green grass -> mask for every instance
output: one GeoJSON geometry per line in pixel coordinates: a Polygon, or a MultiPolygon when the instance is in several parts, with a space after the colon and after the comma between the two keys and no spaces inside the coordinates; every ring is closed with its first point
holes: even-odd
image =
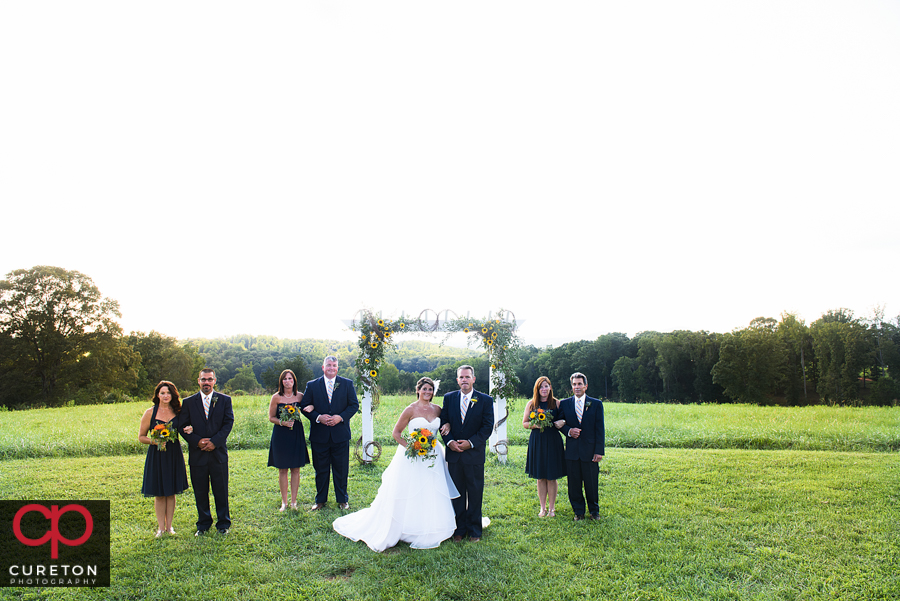
{"type": "MultiPolygon", "coordinates": [[[[693,405],[604,403],[608,446],[618,448],[682,448],[834,450],[875,452],[900,450],[900,408],[804,407],[800,408],[762,407],[747,405],[693,405]]],[[[140,417],[149,404],[145,402],[9,412],[0,412],[0,459],[73,456],[98,456],[145,453],[146,448],[136,440],[140,417]]],[[[267,421],[268,397],[248,397],[234,398],[236,424],[228,442],[230,449],[268,449],[272,425],[267,421]]],[[[387,396],[382,398],[375,422],[375,439],[387,448],[395,444],[390,434],[396,417],[413,398],[409,396],[387,396]]],[[[520,426],[524,400],[515,402],[508,421],[508,439],[512,445],[525,445],[529,433],[520,426]]],[[[361,430],[361,416],[356,415],[351,424],[356,437],[361,430]]]]}
{"type": "Polygon", "coordinates": [[[763,407],[751,405],[687,405],[655,404],[647,405],[609,403],[605,405],[607,425],[607,444],[614,447],[655,448],[663,447],[778,450],[782,449],[864,451],[900,451],[900,409],[891,407],[871,407],[863,408],[816,406],[804,407],[763,407]]]}
{"type": "MultiPolygon", "coordinates": [[[[4,461],[0,479],[0,497],[9,498],[109,498],[112,502],[112,587],[108,589],[0,589],[0,598],[7,599],[422,599],[704,599],[801,600],[824,599],[895,599],[900,595],[898,485],[900,463],[894,454],[782,451],[627,449],[611,451],[601,473],[601,523],[573,522],[562,480],[557,518],[540,520],[533,482],[523,475],[524,448],[513,446],[506,467],[490,461],[486,469],[485,513],[494,520],[481,543],[445,544],[434,550],[412,550],[404,543],[379,555],[334,533],[330,525],[339,510],[280,514],[275,470],[265,467],[267,453],[261,450],[235,451],[231,460],[231,494],[234,528],[228,537],[193,538],[194,507],[190,492],[180,497],[175,523],[179,536],[155,540],[152,501],[139,495],[143,458],[136,455],[95,458],[48,458],[4,461]]],[[[356,508],[367,506],[376,493],[382,466],[352,465],[350,497],[356,508]]],[[[311,504],[314,491],[312,469],[302,469],[300,500],[311,504]]]]}
{"type": "MultiPolygon", "coordinates": [[[[690,405],[606,405],[608,452],[601,468],[601,522],[573,522],[562,479],[556,519],[540,519],[534,482],[524,475],[526,431],[519,426],[522,400],[510,420],[510,451],[507,466],[490,459],[486,467],[485,513],[494,520],[481,543],[445,543],[438,549],[417,552],[402,544],[379,555],[332,532],[331,521],[341,513],[332,505],[325,512],[280,514],[276,471],[265,466],[270,427],[265,418],[268,401],[260,396],[235,398],[236,428],[230,439],[230,492],[234,527],[229,537],[192,537],[196,513],[191,492],[181,495],[174,522],[179,536],[156,539],[152,500],[139,495],[145,449],[136,439],[139,419],[147,403],[0,413],[0,499],[110,499],[112,508],[112,588],[95,590],[0,588],[0,599],[305,599],[350,601],[360,599],[478,599],[753,600],[900,599],[900,460],[897,456],[900,409],[805,408],[690,405]]],[[[388,438],[394,419],[410,397],[385,397],[376,420],[376,438],[385,445],[385,457],[375,465],[363,466],[351,461],[350,494],[355,509],[367,506],[375,495],[394,443],[388,438]]],[[[310,505],[314,495],[313,470],[301,469],[300,502],[310,505]]],[[[359,433],[359,416],[351,424],[359,433]]]]}

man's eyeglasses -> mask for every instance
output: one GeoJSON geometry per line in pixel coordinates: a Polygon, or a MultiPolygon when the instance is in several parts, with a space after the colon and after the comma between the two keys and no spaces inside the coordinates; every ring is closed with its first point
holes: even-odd
{"type": "Polygon", "coordinates": [[[215,381],[215,378],[200,378],[200,381],[203,382],[211,382],[215,381]]]}

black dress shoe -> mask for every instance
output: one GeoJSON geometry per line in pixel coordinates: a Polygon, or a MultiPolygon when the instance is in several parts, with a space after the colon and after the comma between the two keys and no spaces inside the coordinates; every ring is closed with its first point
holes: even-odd
{"type": "Polygon", "coordinates": [[[595,520],[599,522],[600,518],[599,514],[591,514],[590,517],[591,520],[595,520]]]}
{"type": "Polygon", "coordinates": [[[208,532],[208,530],[198,530],[195,532],[195,536],[203,536],[207,534],[208,532]]]}
{"type": "Polygon", "coordinates": [[[584,516],[582,515],[575,515],[574,517],[574,521],[579,521],[584,520],[584,516]]]}
{"type": "Polygon", "coordinates": [[[325,503],[315,503],[310,507],[309,511],[317,511],[325,507],[325,503]]]}
{"type": "Polygon", "coordinates": [[[223,536],[228,534],[230,530],[230,529],[225,528],[227,529],[218,529],[218,533],[223,536]]]}
{"type": "Polygon", "coordinates": [[[454,535],[456,536],[453,536],[453,542],[461,542],[463,541],[463,537],[458,535],[454,535]]]}

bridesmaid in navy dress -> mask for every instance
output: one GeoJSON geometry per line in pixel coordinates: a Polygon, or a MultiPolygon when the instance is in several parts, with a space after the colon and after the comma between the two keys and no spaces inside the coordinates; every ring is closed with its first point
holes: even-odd
{"type": "Polygon", "coordinates": [[[558,489],[557,480],[566,474],[562,437],[556,425],[551,423],[543,429],[531,424],[531,414],[539,408],[546,412],[548,422],[557,422],[558,401],[553,394],[552,385],[547,377],[541,376],[536,381],[533,391],[533,398],[526,405],[523,417],[523,427],[531,430],[528,445],[526,464],[526,473],[537,481],[537,488],[540,505],[539,517],[555,517],[555,505],[558,489]]]}
{"type": "Polygon", "coordinates": [[[309,458],[303,425],[300,419],[300,402],[304,393],[298,393],[296,377],[292,370],[286,368],[279,377],[279,392],[272,396],[268,412],[269,420],[274,424],[270,444],[268,466],[278,468],[281,497],[282,501],[280,511],[285,511],[288,506],[288,475],[290,471],[290,507],[296,511],[299,482],[299,468],[309,463],[309,458]],[[283,407],[293,407],[297,419],[280,419],[283,407]]]}
{"type": "Polygon", "coordinates": [[[156,518],[158,523],[157,538],[166,533],[174,535],[173,520],[176,503],[176,495],[188,489],[188,482],[183,452],[174,427],[169,428],[175,436],[174,440],[163,443],[148,436],[149,430],[160,425],[165,426],[176,419],[181,409],[180,396],[176,386],[170,381],[160,381],[156,387],[152,401],[154,406],[145,411],[140,422],[139,441],[149,446],[145,461],[142,489],[142,495],[149,497],[153,495],[156,518]]]}

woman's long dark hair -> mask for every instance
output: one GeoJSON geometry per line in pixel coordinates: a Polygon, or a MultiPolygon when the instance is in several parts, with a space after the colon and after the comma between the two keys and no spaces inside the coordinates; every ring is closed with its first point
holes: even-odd
{"type": "Polygon", "coordinates": [[[296,375],[294,373],[291,369],[286,369],[279,375],[279,390],[278,394],[281,396],[285,396],[284,378],[287,374],[291,375],[294,381],[291,394],[286,396],[292,396],[297,394],[297,388],[298,384],[296,375]]]}
{"type": "Polygon", "coordinates": [[[176,386],[172,382],[163,380],[158,383],[155,389],[152,401],[154,405],[159,405],[160,402],[159,397],[159,391],[164,386],[168,387],[169,393],[171,394],[172,398],[170,402],[170,406],[175,414],[179,414],[181,409],[180,394],[176,386]]]}

